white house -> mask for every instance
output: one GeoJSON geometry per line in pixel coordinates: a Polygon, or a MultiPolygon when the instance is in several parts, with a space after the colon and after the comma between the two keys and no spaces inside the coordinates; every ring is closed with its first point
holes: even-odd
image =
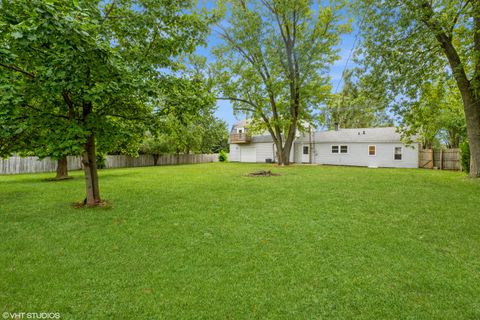
{"type": "MultiPolygon", "coordinates": [[[[380,128],[342,129],[318,132],[298,136],[294,142],[290,158],[291,162],[300,163],[376,167],[418,168],[419,154],[419,144],[413,144],[408,146],[402,143],[400,135],[394,127],[380,128]]],[[[230,161],[245,162],[275,162],[275,147],[273,140],[269,134],[257,135],[248,135],[248,121],[242,121],[233,126],[230,136],[230,161]]]]}

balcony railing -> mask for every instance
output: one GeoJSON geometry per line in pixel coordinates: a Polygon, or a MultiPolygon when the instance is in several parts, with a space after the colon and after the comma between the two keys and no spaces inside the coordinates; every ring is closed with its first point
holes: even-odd
{"type": "Polygon", "coordinates": [[[246,144],[251,142],[251,136],[247,133],[234,133],[230,134],[230,143],[237,144],[246,144]]]}

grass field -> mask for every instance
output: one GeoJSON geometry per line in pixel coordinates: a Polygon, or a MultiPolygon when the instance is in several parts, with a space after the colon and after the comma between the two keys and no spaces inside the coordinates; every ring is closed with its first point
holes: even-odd
{"type": "Polygon", "coordinates": [[[108,208],[74,209],[69,204],[83,199],[84,183],[81,172],[74,172],[75,179],[61,182],[44,182],[51,174],[0,176],[0,312],[59,312],[62,319],[410,319],[480,319],[480,182],[470,180],[460,173],[421,170],[302,166],[273,169],[277,177],[245,177],[251,171],[272,167],[266,164],[216,164],[106,170],[100,172],[102,196],[111,203],[108,208]]]}

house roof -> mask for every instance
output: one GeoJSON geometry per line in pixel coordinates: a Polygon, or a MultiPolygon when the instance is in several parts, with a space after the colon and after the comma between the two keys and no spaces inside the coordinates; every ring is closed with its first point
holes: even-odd
{"type": "Polygon", "coordinates": [[[252,142],[255,143],[262,143],[273,142],[273,139],[270,134],[266,134],[264,135],[256,135],[252,136],[252,142]]]}
{"type": "MultiPolygon", "coordinates": [[[[395,127],[384,127],[380,128],[366,128],[344,129],[316,132],[312,140],[316,143],[339,143],[343,142],[347,143],[364,142],[401,142],[401,136],[397,131],[395,127]]],[[[268,143],[273,142],[273,140],[269,133],[261,135],[256,135],[252,136],[252,143],[268,143]]],[[[232,130],[239,128],[243,128],[248,127],[252,119],[247,119],[238,122],[233,126],[232,130]]],[[[294,142],[299,142],[310,143],[310,137],[308,133],[306,133],[299,136],[298,135],[294,142]]]]}
{"type": "MultiPolygon", "coordinates": [[[[401,142],[401,135],[397,132],[395,127],[385,127],[383,128],[367,128],[345,129],[340,129],[337,131],[328,131],[316,132],[312,142],[319,143],[339,143],[343,142],[347,143],[376,142],[380,143],[383,142],[401,142]]],[[[263,135],[255,135],[251,138],[253,143],[260,143],[273,142],[272,137],[268,134],[263,135]]],[[[294,142],[302,142],[309,143],[310,139],[308,132],[298,137],[294,142]]]]}
{"type": "Polygon", "coordinates": [[[245,120],[243,120],[238,122],[234,124],[232,129],[243,128],[244,128],[250,124],[251,120],[247,119],[245,120]]]}
{"type": "MultiPolygon", "coordinates": [[[[367,128],[345,129],[340,129],[337,131],[331,131],[315,132],[314,138],[315,142],[401,142],[401,135],[397,132],[395,127],[385,127],[383,128],[367,128]]],[[[302,142],[309,142],[310,138],[308,134],[304,134],[296,140],[302,142]]]]}

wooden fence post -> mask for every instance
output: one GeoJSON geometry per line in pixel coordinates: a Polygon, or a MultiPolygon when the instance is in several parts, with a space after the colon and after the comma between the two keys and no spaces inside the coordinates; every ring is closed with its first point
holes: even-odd
{"type": "Polygon", "coordinates": [[[440,170],[443,170],[443,149],[441,149],[440,152],[440,170]]]}
{"type": "Polygon", "coordinates": [[[430,149],[431,159],[431,169],[435,168],[434,167],[434,149],[432,149],[434,148],[430,149]]]}

